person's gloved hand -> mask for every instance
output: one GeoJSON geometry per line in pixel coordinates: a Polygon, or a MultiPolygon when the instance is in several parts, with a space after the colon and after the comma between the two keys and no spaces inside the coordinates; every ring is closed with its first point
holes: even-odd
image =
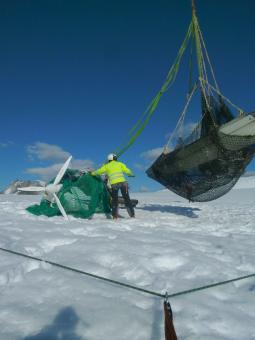
{"type": "Polygon", "coordinates": [[[94,170],[90,168],[88,168],[87,171],[88,174],[92,175],[92,173],[94,170]]]}

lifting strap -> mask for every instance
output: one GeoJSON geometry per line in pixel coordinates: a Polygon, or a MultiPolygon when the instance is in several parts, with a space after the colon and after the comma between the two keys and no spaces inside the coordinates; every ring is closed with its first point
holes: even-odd
{"type": "Polygon", "coordinates": [[[119,148],[114,152],[118,157],[122,155],[135,141],[142,132],[148,123],[151,117],[155,111],[158,104],[162,96],[174,82],[177,75],[182,57],[186,49],[188,44],[194,28],[193,21],[191,21],[187,32],[184,40],[179,50],[175,61],[168,73],[165,81],[160,90],[151,102],[136,124],[132,127],[128,134],[129,136],[129,140],[126,144],[119,148]]]}

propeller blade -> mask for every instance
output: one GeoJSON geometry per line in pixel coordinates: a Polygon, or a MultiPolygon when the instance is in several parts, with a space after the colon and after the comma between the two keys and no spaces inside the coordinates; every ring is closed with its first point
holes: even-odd
{"type": "Polygon", "coordinates": [[[32,187],[21,187],[17,188],[18,191],[31,192],[43,192],[45,191],[45,187],[33,186],[35,187],[30,186],[32,187]]]}
{"type": "Polygon", "coordinates": [[[58,173],[54,181],[54,184],[59,184],[59,183],[61,180],[67,169],[72,158],[72,156],[70,156],[64,164],[58,173]]]}
{"type": "Polygon", "coordinates": [[[68,219],[67,215],[59,199],[55,193],[53,195],[56,203],[61,213],[65,219],[65,220],[69,220],[68,219]]]}

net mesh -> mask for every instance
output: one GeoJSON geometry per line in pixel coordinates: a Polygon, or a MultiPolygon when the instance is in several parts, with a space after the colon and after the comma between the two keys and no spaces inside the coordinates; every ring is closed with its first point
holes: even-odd
{"type": "Polygon", "coordinates": [[[181,141],[177,146],[173,152],[161,154],[146,172],[148,176],[154,179],[172,191],[181,196],[190,200],[200,202],[213,200],[227,193],[235,184],[244,172],[246,167],[253,158],[255,151],[255,136],[243,136],[227,135],[219,131],[218,127],[232,120],[234,117],[229,109],[226,105],[221,97],[216,98],[208,97],[209,109],[204,98],[202,96],[202,107],[203,117],[200,123],[194,130],[189,137],[181,141]]]}
{"type": "MultiPolygon", "coordinates": [[[[82,218],[90,218],[95,213],[103,213],[107,214],[111,212],[109,194],[101,178],[93,176],[89,174],[81,174],[79,170],[72,170],[68,169],[61,181],[62,186],[61,190],[57,194],[63,207],[67,214],[82,218]]],[[[50,202],[44,198],[43,198],[40,203],[29,207],[26,209],[31,213],[37,215],[45,215],[49,217],[59,215],[61,214],[56,204],[50,202]]]]}

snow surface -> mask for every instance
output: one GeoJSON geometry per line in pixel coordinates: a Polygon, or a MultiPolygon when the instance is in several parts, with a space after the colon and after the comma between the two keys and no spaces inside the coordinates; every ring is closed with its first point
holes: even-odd
{"type": "MultiPolygon", "coordinates": [[[[102,215],[96,215],[90,220],[70,218],[70,222],[66,222],[62,217],[35,217],[24,210],[27,206],[40,200],[39,196],[0,195],[0,246],[52,261],[160,293],[172,293],[245,275],[255,273],[255,222],[255,182],[253,177],[241,178],[235,189],[220,199],[206,203],[190,203],[166,190],[154,193],[139,193],[131,195],[139,200],[135,219],[129,219],[125,210],[120,211],[125,218],[116,221],[108,220],[102,215]]],[[[104,282],[45,264],[0,251],[0,340],[54,340],[58,339],[71,340],[153,340],[164,339],[163,302],[160,298],[104,282]]],[[[178,339],[199,340],[248,340],[255,339],[255,277],[245,280],[170,299],[178,339]]]]}

